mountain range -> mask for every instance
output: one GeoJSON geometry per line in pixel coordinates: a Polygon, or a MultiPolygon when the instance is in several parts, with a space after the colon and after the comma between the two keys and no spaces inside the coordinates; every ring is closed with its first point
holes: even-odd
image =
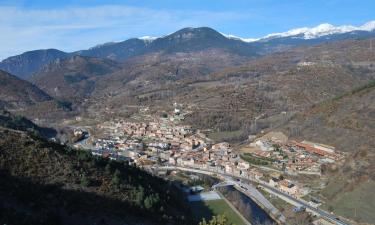
{"type": "Polygon", "coordinates": [[[321,24],[315,27],[310,28],[306,27],[293,29],[285,32],[269,34],[263,37],[259,38],[243,38],[232,35],[224,35],[229,38],[238,39],[247,42],[268,41],[274,39],[286,37],[290,37],[303,39],[307,40],[308,39],[314,39],[319,38],[330,35],[339,34],[349,33],[354,32],[354,33],[361,32],[372,32],[375,28],[375,21],[371,21],[366,23],[361,26],[355,26],[349,25],[337,26],[327,23],[321,24]]]}
{"type": "Polygon", "coordinates": [[[207,27],[193,28],[185,28],[171,34],[160,37],[152,37],[134,38],[119,42],[113,42],[100,45],[84,50],[69,53],[53,49],[37,50],[26,52],[20,55],[10,57],[0,62],[0,69],[4,70],[21,78],[26,79],[38,71],[45,65],[58,58],[63,59],[75,55],[87,56],[101,58],[105,58],[121,62],[132,57],[153,53],[161,52],[167,54],[179,52],[192,52],[201,51],[207,49],[220,49],[238,55],[250,58],[258,57],[263,55],[304,45],[310,45],[353,38],[366,38],[375,36],[375,21],[372,21],[358,27],[348,25],[335,27],[329,24],[322,24],[313,28],[298,28],[286,32],[270,34],[262,38],[240,38],[233,35],[226,35],[207,27]]]}

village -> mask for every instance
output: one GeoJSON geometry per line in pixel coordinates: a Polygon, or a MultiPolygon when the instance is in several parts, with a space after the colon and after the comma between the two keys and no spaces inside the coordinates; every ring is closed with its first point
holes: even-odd
{"type": "Polygon", "coordinates": [[[201,132],[181,123],[183,116],[177,108],[166,116],[152,116],[145,122],[119,120],[109,121],[97,125],[96,129],[102,131],[102,137],[90,137],[90,150],[93,155],[104,157],[114,160],[121,160],[145,168],[155,165],[174,166],[196,169],[239,177],[261,182],[265,182],[281,191],[298,198],[306,196],[311,190],[303,184],[293,180],[284,178],[283,174],[290,175],[307,174],[321,176],[322,165],[335,163],[345,157],[332,146],[306,141],[298,142],[294,140],[289,140],[285,135],[273,132],[259,137],[249,137],[250,143],[240,151],[236,150],[227,142],[216,143],[201,132]]]}

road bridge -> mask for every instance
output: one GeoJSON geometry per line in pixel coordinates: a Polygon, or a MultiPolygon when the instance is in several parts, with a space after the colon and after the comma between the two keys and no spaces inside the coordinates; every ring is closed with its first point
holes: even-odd
{"type": "MultiPolygon", "coordinates": [[[[224,180],[228,180],[228,177],[256,183],[260,186],[269,190],[284,198],[288,199],[290,202],[294,202],[296,206],[305,206],[306,210],[311,212],[316,215],[320,216],[337,225],[351,225],[348,223],[340,220],[336,216],[321,209],[312,206],[307,202],[303,199],[297,198],[279,190],[279,189],[271,186],[267,183],[263,181],[255,179],[251,179],[233,175],[227,174],[220,172],[216,172],[200,169],[184,167],[176,166],[167,166],[163,167],[158,167],[158,169],[177,170],[187,171],[191,172],[204,174],[221,178],[224,180]]],[[[255,193],[244,192],[248,194],[253,197],[259,195],[251,195],[255,193]]],[[[238,181],[240,185],[245,183],[238,181]]],[[[269,204],[273,206],[270,202],[269,204]]]]}

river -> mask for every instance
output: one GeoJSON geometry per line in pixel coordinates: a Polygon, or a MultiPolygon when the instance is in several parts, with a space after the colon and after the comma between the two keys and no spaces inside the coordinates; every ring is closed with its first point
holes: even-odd
{"type": "Polygon", "coordinates": [[[256,225],[260,224],[263,225],[276,224],[276,222],[268,215],[266,211],[265,211],[250,198],[236,189],[232,186],[226,186],[224,187],[217,188],[237,209],[251,224],[256,225]]]}

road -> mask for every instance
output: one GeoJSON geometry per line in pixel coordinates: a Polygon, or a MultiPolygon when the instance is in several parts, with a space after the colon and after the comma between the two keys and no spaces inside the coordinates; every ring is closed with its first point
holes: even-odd
{"type": "Polygon", "coordinates": [[[84,138],[81,140],[75,143],[74,146],[80,147],[84,149],[92,149],[92,146],[88,145],[88,143],[87,142],[90,137],[90,135],[88,131],[87,134],[85,134],[84,138]]]}
{"type": "Polygon", "coordinates": [[[259,183],[259,185],[260,185],[271,190],[276,193],[292,200],[305,207],[311,211],[329,220],[330,221],[335,223],[339,225],[349,225],[349,224],[344,222],[337,219],[336,220],[336,216],[318,208],[313,207],[306,202],[306,201],[296,198],[293,197],[269,185],[264,183],[264,184],[259,183]]]}
{"type": "Polygon", "coordinates": [[[269,185],[265,182],[259,181],[261,180],[250,179],[242,177],[224,173],[205,170],[193,168],[184,167],[172,166],[167,166],[165,167],[159,167],[159,169],[174,169],[187,171],[209,175],[220,175],[226,177],[230,177],[236,179],[240,179],[251,182],[254,182],[261,186],[266,188],[282,196],[303,206],[310,210],[312,212],[338,225],[350,225],[350,224],[340,220],[334,215],[327,212],[321,209],[313,207],[306,202],[307,201],[302,200],[283,192],[276,188],[269,185]]]}
{"type": "Polygon", "coordinates": [[[249,184],[239,181],[234,181],[237,187],[241,189],[240,191],[245,193],[246,194],[254,200],[264,208],[268,209],[271,214],[279,221],[283,222],[284,224],[286,221],[286,219],[284,215],[267,199],[263,196],[264,195],[258,191],[253,185],[249,184]]]}
{"type": "Polygon", "coordinates": [[[217,173],[220,177],[226,181],[213,186],[213,188],[230,185],[234,185],[237,189],[239,191],[250,197],[261,207],[269,212],[271,217],[275,220],[285,224],[286,219],[278,209],[272,205],[273,204],[261,194],[255,187],[248,183],[245,183],[237,179],[236,177],[222,173],[202,170],[195,169],[191,168],[179,167],[160,167],[157,169],[176,169],[195,173],[199,173],[211,176],[217,173]]]}
{"type": "Polygon", "coordinates": [[[226,186],[230,185],[236,187],[238,191],[242,192],[253,199],[258,205],[263,206],[263,210],[265,208],[270,212],[277,217],[277,221],[278,220],[285,223],[286,219],[280,212],[277,208],[273,206],[271,202],[268,201],[253,185],[246,183],[240,181],[234,180],[230,177],[225,177],[226,181],[215,185],[211,187],[215,189],[218,187],[226,186]]]}

